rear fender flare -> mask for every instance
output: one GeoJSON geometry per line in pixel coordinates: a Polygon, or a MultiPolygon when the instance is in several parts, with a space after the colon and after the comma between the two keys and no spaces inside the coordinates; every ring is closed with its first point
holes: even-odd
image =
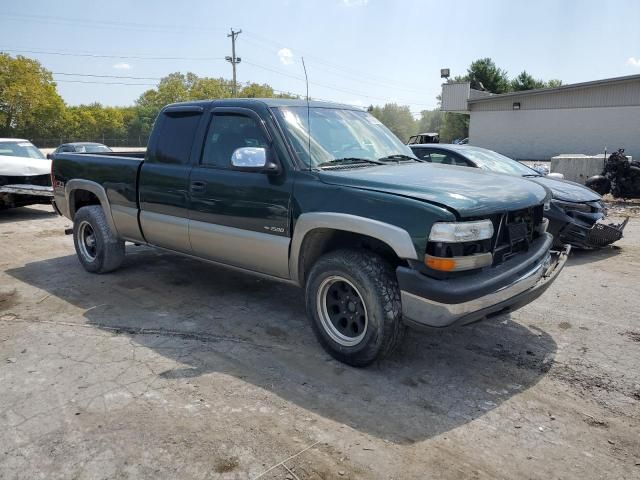
{"type": "Polygon", "coordinates": [[[104,211],[107,222],[115,235],[119,235],[113,219],[110,204],[105,189],[99,184],[90,180],[78,179],[74,179],[67,182],[65,186],[65,196],[69,211],[69,218],[73,220],[76,213],[74,203],[74,196],[76,191],[83,190],[93,193],[98,199],[104,211]]]}

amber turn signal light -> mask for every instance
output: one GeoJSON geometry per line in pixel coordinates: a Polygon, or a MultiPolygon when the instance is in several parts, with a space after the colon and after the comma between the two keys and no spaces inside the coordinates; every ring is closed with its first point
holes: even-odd
{"type": "Polygon", "coordinates": [[[445,272],[471,270],[484,267],[492,264],[493,258],[491,253],[484,253],[467,256],[449,257],[437,257],[426,254],[424,260],[425,265],[431,269],[445,272]]]}

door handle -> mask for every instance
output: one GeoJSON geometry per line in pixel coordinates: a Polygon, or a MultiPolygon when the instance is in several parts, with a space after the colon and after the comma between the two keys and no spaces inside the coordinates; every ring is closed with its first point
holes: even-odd
{"type": "Polygon", "coordinates": [[[205,190],[207,184],[203,181],[192,181],[191,184],[190,188],[192,192],[201,192],[205,190]]]}

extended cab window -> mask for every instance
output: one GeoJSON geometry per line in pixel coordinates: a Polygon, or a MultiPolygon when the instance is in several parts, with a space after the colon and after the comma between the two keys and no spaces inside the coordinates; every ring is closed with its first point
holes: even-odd
{"type": "Polygon", "coordinates": [[[207,134],[201,164],[207,166],[213,166],[221,168],[226,168],[230,167],[232,154],[236,149],[244,147],[267,147],[268,143],[261,129],[255,119],[244,115],[224,113],[225,114],[213,114],[207,134]]]}
{"type": "Polygon", "coordinates": [[[201,115],[192,113],[188,114],[168,114],[164,113],[162,121],[156,151],[156,162],[171,164],[187,164],[189,161],[191,150],[196,130],[200,121],[201,115]]]}

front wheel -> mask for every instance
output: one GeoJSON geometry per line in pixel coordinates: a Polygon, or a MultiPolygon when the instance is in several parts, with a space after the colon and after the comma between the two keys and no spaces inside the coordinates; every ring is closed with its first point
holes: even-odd
{"type": "Polygon", "coordinates": [[[92,205],[80,208],[74,218],[73,236],[75,249],[78,257],[85,270],[94,273],[105,273],[117,269],[121,264],[125,255],[124,241],[120,240],[109,227],[105,214],[101,206],[97,205],[92,205]]]}
{"type": "Polygon", "coordinates": [[[405,328],[401,320],[401,309],[400,294],[394,270],[383,258],[371,252],[347,250],[341,250],[326,254],[318,260],[310,271],[305,292],[307,312],[311,320],[314,331],[323,348],[336,359],[353,366],[362,367],[391,353],[401,341],[405,328]]]}

